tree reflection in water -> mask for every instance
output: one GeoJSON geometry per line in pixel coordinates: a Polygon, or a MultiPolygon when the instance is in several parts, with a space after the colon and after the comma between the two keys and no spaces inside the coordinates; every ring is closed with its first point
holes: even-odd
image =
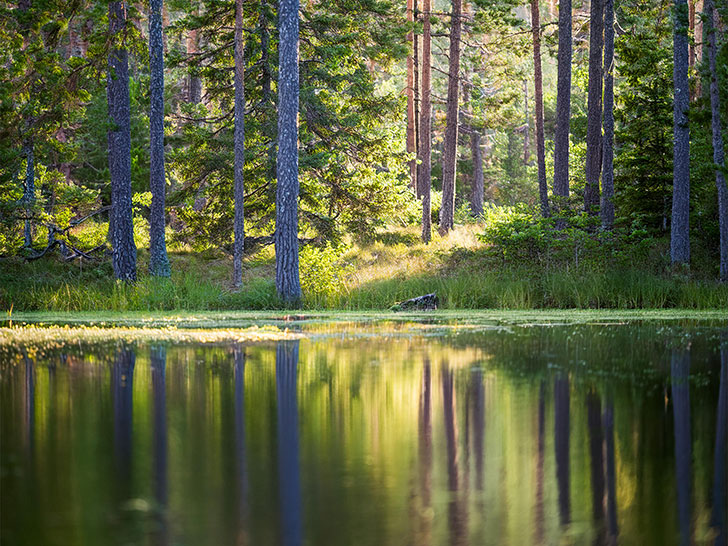
{"type": "Polygon", "coordinates": [[[690,353],[689,348],[673,348],[671,358],[671,369],[675,446],[675,465],[677,492],[678,521],[680,534],[680,544],[684,546],[691,543],[691,515],[690,511],[691,499],[691,459],[692,455],[691,442],[690,415],[689,379],[690,367],[690,353]]]}
{"type": "Polygon", "coordinates": [[[299,348],[299,341],[279,342],[276,351],[276,380],[277,402],[278,444],[278,473],[282,528],[282,542],[284,546],[299,546],[302,541],[302,524],[299,461],[298,413],[297,402],[297,372],[299,348]]]}
{"type": "Polygon", "coordinates": [[[151,348],[150,352],[153,399],[153,481],[154,496],[157,506],[156,517],[156,528],[152,534],[152,541],[154,545],[165,546],[169,543],[167,514],[168,500],[168,462],[167,439],[166,390],[166,368],[167,350],[165,346],[159,345],[151,348]]]}

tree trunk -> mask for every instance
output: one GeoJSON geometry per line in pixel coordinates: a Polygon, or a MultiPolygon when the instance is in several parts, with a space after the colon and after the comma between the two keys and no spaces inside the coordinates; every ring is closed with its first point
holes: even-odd
{"type": "Polygon", "coordinates": [[[603,122],[604,130],[602,159],[603,163],[602,172],[602,192],[600,212],[603,229],[612,229],[614,221],[614,205],[613,201],[614,193],[613,147],[614,133],[614,6],[614,0],[605,0],[604,9],[604,111],[603,122]]]}
{"type": "Polygon", "coordinates": [[[25,205],[25,210],[26,218],[24,224],[24,247],[30,249],[33,243],[32,234],[32,229],[30,217],[32,215],[35,199],[35,179],[34,156],[34,144],[32,138],[28,138],[25,142],[26,171],[24,184],[23,201],[25,205]]]}
{"type": "Polygon", "coordinates": [[[430,20],[431,0],[423,0],[423,8],[422,71],[422,80],[421,84],[422,98],[422,106],[420,116],[420,163],[418,173],[418,179],[422,202],[422,240],[427,244],[431,238],[431,109],[431,24],[430,20]]]}
{"type": "Polygon", "coordinates": [[[524,131],[523,154],[523,164],[528,165],[530,157],[530,125],[528,103],[528,82],[525,78],[523,82],[524,100],[524,131]]]}
{"type": "MultiPolygon", "coordinates": [[[[414,84],[415,80],[414,49],[414,33],[409,31],[407,38],[409,53],[407,57],[407,85],[406,89],[407,103],[407,120],[406,143],[406,150],[408,154],[416,155],[415,124],[416,126],[414,84]]],[[[410,168],[411,186],[416,192],[417,184],[417,162],[414,158],[409,161],[410,168]]],[[[414,21],[414,0],[407,0],[407,20],[411,25],[414,21]]]]}
{"type": "MultiPolygon", "coordinates": [[[[413,62],[414,66],[413,70],[414,84],[414,124],[416,157],[415,166],[416,173],[415,178],[416,181],[415,190],[417,198],[422,198],[422,190],[419,176],[421,167],[416,163],[420,158],[420,145],[421,141],[420,130],[420,125],[421,121],[420,114],[420,47],[418,33],[413,33],[413,62]]],[[[420,17],[419,0],[414,0],[414,18],[417,22],[420,17]]]]}
{"type": "Polygon", "coordinates": [[[560,198],[557,202],[557,209],[568,207],[567,199],[569,194],[569,142],[571,110],[571,73],[572,51],[572,13],[571,0],[561,0],[559,7],[559,36],[557,60],[558,67],[557,82],[556,128],[554,143],[554,182],[553,193],[560,198]]]}
{"type": "MultiPolygon", "coordinates": [[[[201,101],[202,87],[201,80],[199,76],[195,74],[189,74],[187,84],[188,102],[195,104],[197,104],[201,101]]],[[[188,34],[186,45],[188,59],[198,52],[198,35],[196,29],[191,29],[188,34]]]]}
{"type": "Polygon", "coordinates": [[[462,23],[461,16],[462,0],[452,0],[451,28],[449,54],[449,70],[447,104],[446,125],[444,145],[442,182],[442,203],[441,207],[439,232],[444,235],[454,227],[454,218],[457,162],[457,154],[459,115],[459,68],[461,29],[462,23]]]}
{"type": "Polygon", "coordinates": [[[471,128],[470,138],[473,168],[471,195],[471,214],[475,217],[480,217],[483,213],[484,189],[483,161],[480,146],[481,134],[475,129],[471,128]]]}
{"type": "Polygon", "coordinates": [[[689,264],[690,258],[689,223],[690,168],[689,147],[690,130],[688,125],[689,93],[688,68],[688,39],[687,35],[688,17],[686,0],[675,0],[674,15],[674,68],[673,72],[674,90],[674,109],[673,114],[674,128],[673,175],[673,190],[671,236],[671,264],[689,264]]]}
{"type": "Polygon", "coordinates": [[[234,43],[235,67],[234,140],[234,211],[233,284],[235,288],[240,288],[242,284],[242,263],[244,248],[244,165],[245,142],[244,123],[245,102],[244,91],[244,52],[243,29],[243,5],[242,0],[236,0],[235,32],[234,43]]]}
{"type": "Polygon", "coordinates": [[[125,41],[126,9],[122,2],[109,2],[109,32],[114,43],[108,56],[107,91],[107,101],[111,127],[108,132],[108,150],[111,184],[113,220],[111,238],[113,252],[112,259],[115,278],[127,282],[136,282],[136,249],[133,234],[131,179],[130,95],[129,97],[128,56],[125,41]]]}
{"type": "Polygon", "coordinates": [[[603,40],[603,0],[592,0],[590,11],[590,31],[589,70],[586,151],[586,180],[584,194],[584,210],[590,214],[597,214],[596,208],[600,202],[599,182],[601,169],[602,141],[602,62],[603,40]]]}
{"type": "Polygon", "coordinates": [[[707,27],[710,75],[710,88],[712,131],[713,161],[716,167],[715,172],[718,198],[720,245],[720,279],[723,283],[728,281],[728,188],[723,170],[725,162],[720,112],[720,92],[717,69],[717,43],[715,29],[715,23],[717,16],[712,0],[706,0],[708,15],[704,23],[707,27]]]}
{"type": "Polygon", "coordinates": [[[550,215],[546,174],[545,157],[544,124],[543,93],[540,38],[540,19],[539,0],[531,0],[532,35],[533,39],[534,76],[535,98],[536,137],[539,193],[541,206],[541,212],[543,217],[547,217],[550,215]]]}
{"type": "Polygon", "coordinates": [[[263,127],[267,145],[267,157],[266,178],[271,181],[275,179],[276,175],[276,153],[273,126],[267,122],[269,114],[275,113],[275,105],[272,97],[271,88],[272,76],[270,62],[270,36],[268,25],[267,0],[260,2],[259,25],[261,56],[260,60],[262,75],[262,100],[266,114],[265,116],[266,122],[263,127]]]}
{"type": "Polygon", "coordinates": [[[279,0],[279,75],[278,136],[276,214],[275,248],[276,260],[276,286],[279,297],[289,305],[297,305],[301,298],[301,291],[299,271],[298,225],[298,198],[299,190],[297,141],[298,137],[299,85],[298,52],[299,28],[299,0],[279,0]]]}
{"type": "Polygon", "coordinates": [[[162,16],[162,8],[163,0],[151,0],[149,23],[150,78],[150,188],[152,195],[150,218],[150,256],[149,271],[152,276],[170,277],[170,266],[167,254],[165,236],[165,194],[166,190],[165,175],[164,140],[164,54],[162,16]]]}

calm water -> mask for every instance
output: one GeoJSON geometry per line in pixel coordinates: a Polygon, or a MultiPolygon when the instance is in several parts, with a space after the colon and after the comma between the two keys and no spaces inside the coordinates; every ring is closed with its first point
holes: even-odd
{"type": "Polygon", "coordinates": [[[405,335],[400,327],[389,334],[347,335],[339,331],[305,340],[247,346],[144,346],[70,347],[41,356],[18,356],[0,364],[1,537],[4,545],[168,544],[173,545],[261,545],[628,544],[726,544],[726,443],[728,420],[728,349],[725,324],[476,327],[405,335]]]}

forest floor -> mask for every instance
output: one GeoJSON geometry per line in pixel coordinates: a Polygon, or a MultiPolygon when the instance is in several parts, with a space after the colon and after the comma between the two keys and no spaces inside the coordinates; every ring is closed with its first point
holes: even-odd
{"type": "MultiPolygon", "coordinates": [[[[370,236],[366,242],[351,242],[338,248],[303,247],[301,253],[301,279],[304,295],[303,310],[388,310],[394,303],[435,291],[443,309],[728,309],[728,286],[707,278],[671,274],[649,264],[633,264],[629,267],[612,268],[608,262],[580,261],[552,263],[541,259],[510,260],[481,240],[482,225],[462,225],[446,237],[435,236],[429,246],[421,243],[416,228],[389,229],[370,236]]],[[[19,258],[0,259],[0,310],[16,314],[30,311],[53,312],[84,311],[158,311],[271,310],[284,308],[275,293],[273,247],[266,247],[245,260],[244,287],[237,291],[231,287],[232,259],[220,251],[190,252],[171,252],[172,279],[149,278],[147,272],[148,252],[141,248],[138,261],[139,281],[130,286],[114,282],[109,260],[64,263],[56,255],[29,262],[19,258]]]]}

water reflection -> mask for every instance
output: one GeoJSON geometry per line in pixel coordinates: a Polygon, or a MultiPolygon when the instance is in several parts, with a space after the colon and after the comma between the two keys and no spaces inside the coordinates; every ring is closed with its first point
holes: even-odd
{"type": "Polygon", "coordinates": [[[302,541],[302,515],[299,466],[299,446],[297,392],[297,380],[299,349],[299,341],[279,343],[276,350],[276,378],[278,433],[278,470],[279,490],[281,506],[282,542],[284,546],[299,546],[302,541]]]}
{"type": "Polygon", "coordinates": [[[166,366],[167,350],[165,346],[153,346],[150,351],[153,398],[153,473],[154,495],[157,506],[156,528],[152,533],[152,541],[154,545],[164,546],[169,543],[167,514],[168,498],[168,462],[166,396],[166,366]]]}
{"type": "MultiPolygon", "coordinates": [[[[464,342],[460,339],[380,339],[292,342],[270,345],[116,347],[83,352],[70,348],[47,356],[29,351],[10,366],[0,363],[0,429],[1,531],[6,544],[339,544],[386,545],[617,543],[653,544],[708,543],[726,546],[726,429],[728,421],[728,346],[721,351],[716,338],[693,337],[690,350],[664,345],[652,361],[643,356],[628,367],[604,368],[596,361],[558,360],[554,350],[545,359],[517,357],[527,344],[494,337],[464,342]]],[[[640,348],[617,339],[611,349],[623,359],[640,348]]],[[[582,348],[606,342],[609,330],[596,341],[588,336],[571,341],[582,348]]]]}
{"type": "Polygon", "coordinates": [[[671,372],[673,407],[675,445],[675,467],[677,491],[677,508],[680,537],[680,544],[684,546],[690,544],[691,530],[691,462],[692,454],[690,420],[690,405],[689,382],[690,365],[691,361],[689,348],[673,348],[671,359],[671,372]]]}
{"type": "Polygon", "coordinates": [[[114,453],[115,469],[118,478],[116,482],[119,486],[119,500],[122,501],[130,498],[130,488],[132,461],[132,426],[133,404],[133,379],[135,360],[135,354],[131,348],[123,347],[118,350],[113,364],[111,384],[113,405],[114,431],[114,453]]]}
{"type": "Polygon", "coordinates": [[[237,345],[233,348],[234,364],[235,392],[235,435],[236,457],[236,478],[238,494],[238,505],[237,544],[244,544],[248,543],[247,522],[248,518],[247,499],[248,481],[246,463],[245,432],[245,401],[244,397],[245,363],[245,351],[241,346],[237,345]]]}
{"type": "Polygon", "coordinates": [[[554,438],[559,511],[561,525],[567,525],[571,519],[570,484],[570,389],[568,378],[558,375],[554,380],[554,438]]]}
{"type": "Polygon", "coordinates": [[[441,375],[443,403],[447,457],[448,488],[450,493],[450,499],[448,505],[449,518],[450,544],[457,546],[467,544],[467,514],[460,490],[460,473],[458,455],[458,444],[453,372],[445,361],[442,366],[441,375]]]}
{"type": "Polygon", "coordinates": [[[607,544],[616,544],[619,531],[618,526],[616,485],[615,456],[614,427],[614,406],[611,395],[608,395],[603,419],[604,423],[605,439],[606,466],[605,471],[606,476],[607,492],[606,504],[607,512],[607,544]]]}
{"type": "Polygon", "coordinates": [[[726,521],[728,517],[727,512],[728,480],[726,476],[728,461],[728,340],[724,340],[720,352],[721,360],[718,404],[716,422],[716,435],[714,455],[714,473],[712,493],[712,499],[713,507],[711,515],[711,524],[717,535],[715,541],[715,546],[726,546],[728,542],[728,525],[726,521]]]}

